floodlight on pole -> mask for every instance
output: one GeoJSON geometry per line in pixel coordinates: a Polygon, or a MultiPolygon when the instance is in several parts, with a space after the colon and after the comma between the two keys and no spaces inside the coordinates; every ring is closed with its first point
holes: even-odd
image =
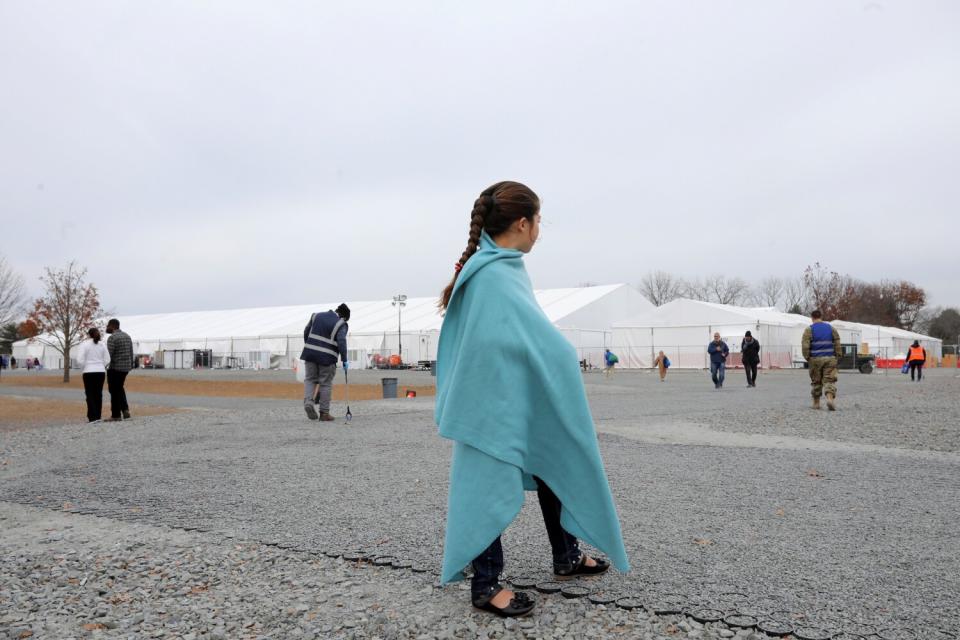
{"type": "Polygon", "coordinates": [[[394,295],[393,298],[392,305],[398,308],[398,354],[402,364],[402,340],[401,336],[402,318],[402,307],[406,306],[407,296],[404,294],[394,295]]]}

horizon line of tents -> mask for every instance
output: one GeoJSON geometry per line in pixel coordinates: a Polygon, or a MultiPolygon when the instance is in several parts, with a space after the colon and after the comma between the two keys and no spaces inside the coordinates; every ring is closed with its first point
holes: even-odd
{"type": "MultiPolygon", "coordinates": [[[[801,336],[811,320],[806,316],[786,313],[770,307],[741,307],[679,298],[656,308],[630,284],[609,285],[535,291],[538,302],[550,319],[578,351],[580,359],[597,367],[603,362],[603,350],[609,348],[618,353],[621,368],[648,368],[662,349],[676,368],[702,368],[706,366],[705,348],[716,330],[729,344],[735,354],[747,329],[761,342],[763,367],[792,367],[799,361],[801,336]]],[[[120,317],[122,328],[132,335],[137,354],[156,358],[167,367],[190,368],[194,351],[208,352],[205,366],[257,368],[294,368],[302,347],[302,329],[312,312],[336,307],[335,303],[211,311],[179,312],[120,317]]],[[[378,355],[396,354],[401,343],[405,362],[414,363],[435,360],[442,318],[436,306],[436,297],[409,298],[399,311],[390,300],[347,303],[352,312],[348,342],[351,366],[370,367],[378,355]]],[[[843,343],[856,344],[858,350],[893,359],[902,354],[917,339],[938,362],[942,355],[942,340],[897,328],[834,319],[843,343]]],[[[62,367],[62,356],[40,338],[15,342],[12,353],[16,358],[37,357],[46,368],[62,367]]]]}

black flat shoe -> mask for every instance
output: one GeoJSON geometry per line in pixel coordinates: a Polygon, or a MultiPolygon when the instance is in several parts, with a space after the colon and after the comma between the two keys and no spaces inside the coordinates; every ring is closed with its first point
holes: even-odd
{"type": "Polygon", "coordinates": [[[557,578],[562,579],[568,579],[580,576],[589,576],[602,574],[608,570],[610,565],[605,559],[595,558],[596,566],[586,566],[587,554],[581,554],[580,558],[572,565],[564,565],[554,564],[554,573],[557,578]]]}
{"type": "Polygon", "coordinates": [[[504,589],[501,585],[491,588],[488,594],[478,597],[473,598],[472,603],[475,608],[490,612],[504,618],[519,617],[528,615],[535,608],[535,602],[524,592],[516,592],[506,607],[500,608],[492,604],[491,600],[504,589]]]}

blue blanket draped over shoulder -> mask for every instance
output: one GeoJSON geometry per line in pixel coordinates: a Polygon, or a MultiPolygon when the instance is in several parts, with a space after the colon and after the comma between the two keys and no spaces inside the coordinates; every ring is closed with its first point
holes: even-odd
{"type": "Polygon", "coordinates": [[[442,583],[463,579],[462,569],[491,544],[516,517],[524,501],[524,490],[535,490],[534,475],[544,481],[562,502],[561,523],[565,530],[606,553],[618,571],[630,570],[616,510],[608,485],[574,347],[555,328],[537,302],[519,250],[499,248],[484,232],[478,250],[462,268],[446,311],[438,347],[436,419],[441,435],[455,441],[451,470],[442,583]]]}

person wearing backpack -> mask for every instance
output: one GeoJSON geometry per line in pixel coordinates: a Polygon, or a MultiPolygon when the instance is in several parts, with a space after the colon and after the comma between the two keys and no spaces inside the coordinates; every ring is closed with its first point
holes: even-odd
{"type": "Polygon", "coordinates": [[[912,381],[916,380],[918,383],[922,378],[922,370],[926,360],[927,356],[925,349],[921,346],[918,340],[915,340],[913,344],[909,349],[908,353],[907,360],[912,381]],[[916,372],[916,378],[914,377],[916,372]]]}
{"type": "Polygon", "coordinates": [[[661,382],[664,382],[667,370],[670,366],[670,362],[669,358],[665,356],[664,352],[661,350],[658,355],[653,364],[658,367],[661,382]]]}
{"type": "Polygon", "coordinates": [[[613,374],[615,365],[619,362],[619,358],[611,351],[609,349],[605,349],[604,356],[605,364],[604,373],[606,377],[610,377],[613,374]]]}

